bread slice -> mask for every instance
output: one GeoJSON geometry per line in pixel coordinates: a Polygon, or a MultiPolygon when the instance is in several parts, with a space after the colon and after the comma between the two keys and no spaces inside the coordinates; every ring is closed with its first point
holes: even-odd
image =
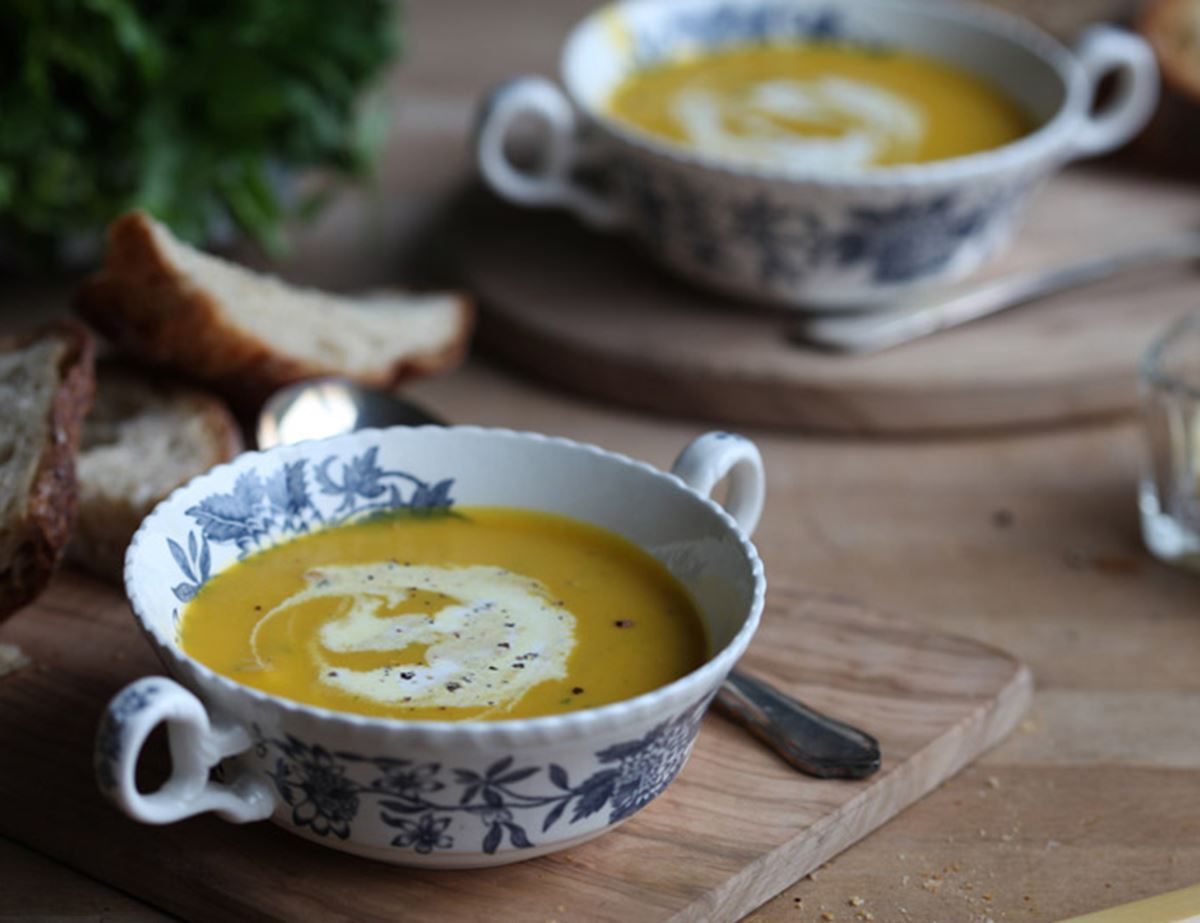
{"type": "Polygon", "coordinates": [[[0,619],[7,616],[36,597],[46,585],[66,546],[78,502],[75,460],[82,422],[93,398],[93,340],[81,324],[70,320],[37,333],[0,337],[0,497],[0,619]]]}
{"type": "Polygon", "coordinates": [[[1138,28],[1154,48],[1167,88],[1183,94],[1200,103],[1200,0],[1153,0],[1140,8],[1138,28]]]}
{"type": "Polygon", "coordinates": [[[1140,7],[1134,23],[1154,49],[1162,77],[1162,94],[1156,112],[1133,146],[1133,152],[1145,165],[1160,173],[1167,171],[1190,179],[1197,176],[1200,163],[1200,0],[1151,0],[1140,7]]]}
{"type": "Polygon", "coordinates": [[[293,286],[199,251],[177,240],[166,228],[139,210],[122,215],[109,227],[107,256],[102,270],[83,284],[75,299],[78,311],[121,350],[188,375],[238,402],[257,402],[279,387],[298,380],[329,375],[344,376],[370,386],[387,387],[411,377],[442,371],[454,365],[466,351],[474,313],[464,297],[454,294],[417,295],[393,292],[349,297],[293,286]]]}
{"type": "Polygon", "coordinates": [[[194,389],[160,382],[151,377],[104,362],[98,366],[96,401],[84,424],[78,460],[79,508],[68,554],[71,561],[102,577],[120,583],[125,551],[139,524],[160,500],[195,476],[235,456],[242,448],[241,432],[226,406],[214,397],[194,389]]]}

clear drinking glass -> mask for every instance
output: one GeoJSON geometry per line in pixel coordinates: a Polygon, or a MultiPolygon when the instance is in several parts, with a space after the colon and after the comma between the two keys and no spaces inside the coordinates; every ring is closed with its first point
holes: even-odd
{"type": "Polygon", "coordinates": [[[1144,540],[1151,553],[1164,561],[1200,570],[1200,312],[1178,321],[1153,343],[1143,359],[1140,378],[1148,448],[1140,484],[1139,502],[1144,540]]]}

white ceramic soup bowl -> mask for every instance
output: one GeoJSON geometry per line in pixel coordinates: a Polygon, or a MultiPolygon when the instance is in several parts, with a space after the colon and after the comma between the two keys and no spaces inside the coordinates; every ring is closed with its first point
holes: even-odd
{"type": "Polygon", "coordinates": [[[1110,152],[1131,138],[1147,121],[1157,101],[1158,79],[1153,52],[1142,39],[1116,28],[1096,27],[1084,33],[1073,53],[1027,22],[993,9],[937,0],[628,0],[600,8],[574,28],[560,57],[563,89],[541,77],[522,77],[494,89],[481,110],[475,142],[478,166],[488,186],[518,205],[564,207],[598,229],[628,231],[661,263],[686,279],[725,292],[800,308],[845,309],[878,306],[962,277],[1006,246],[1030,197],[1044,178],[1068,161],[1110,152]],[[677,57],[747,43],[787,44],[799,41],[826,41],[919,51],[978,74],[1014,98],[1037,125],[1030,134],[994,150],[922,164],[883,167],[743,166],[672,144],[606,114],[607,100],[625,77],[642,67],[677,57]],[[544,122],[540,168],[522,171],[507,154],[515,124],[531,118],[544,122]],[[1115,79],[1114,93],[1100,111],[1092,111],[1098,84],[1108,74],[1115,79]],[[602,188],[580,179],[587,172],[603,174],[602,188]]]}
{"type": "Polygon", "coordinates": [[[144,521],[127,552],[125,582],[134,615],[172,678],[154,676],[135,681],[110,701],[96,737],[95,766],[100,789],[127,814],[146,823],[167,823],[208,810],[236,823],[269,818],[293,833],[338,849],[400,864],[436,867],[478,867],[513,862],[565,848],[597,836],[628,818],[659,795],[684,765],[707,705],[757,629],[765,587],[762,565],[749,538],[763,505],[763,471],[758,449],[742,437],[725,433],[705,434],[682,451],[671,474],[595,447],[541,435],[470,427],[377,429],[243,455],[179,488],[144,521]],[[501,505],[562,514],[618,532],[660,560],[691,593],[705,621],[713,651],[705,665],[671,684],[627,701],[555,716],[503,721],[429,722],[371,718],[309,706],[244,687],[202,665],[181,650],[176,631],[181,609],[207,579],[243,557],[304,532],[392,509],[422,510],[432,515],[477,505],[501,505]],[[160,791],[144,795],[135,788],[135,763],[151,729],[167,723],[173,772],[160,791]],[[728,512],[706,497],[710,489],[728,474],[728,512]],[[210,779],[210,769],[224,759],[222,783],[210,779]]]}

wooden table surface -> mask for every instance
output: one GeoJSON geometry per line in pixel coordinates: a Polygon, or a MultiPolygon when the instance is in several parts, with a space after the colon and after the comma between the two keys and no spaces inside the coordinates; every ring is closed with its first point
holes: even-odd
{"type": "MultiPolygon", "coordinates": [[[[1008,741],[913,808],[752,915],[755,921],[1048,921],[1200,882],[1200,605],[1200,580],[1152,562],[1141,548],[1133,499],[1140,438],[1134,422],[1057,431],[926,441],[869,442],[750,431],[764,450],[770,501],[757,539],[770,573],[786,573],[820,590],[846,594],[1006,648],[1031,664],[1039,687],[1030,717],[1008,741]]],[[[439,218],[471,169],[465,141],[475,98],[491,82],[521,70],[551,71],[559,38],[588,4],[579,0],[508,0],[503,4],[419,0],[408,5],[411,56],[395,81],[399,118],[393,152],[376,191],[347,197],[300,241],[282,272],[294,278],[339,287],[366,287],[440,269],[425,243],[437,235],[439,218]]],[[[663,465],[705,424],[644,416],[552,392],[474,359],[459,374],[413,387],[413,395],[453,420],[533,429],[583,439],[663,465]]],[[[165,914],[10,841],[0,839],[0,921],[61,919],[162,920],[165,914]]],[[[7,309],[30,303],[30,292],[3,289],[7,309]]]]}

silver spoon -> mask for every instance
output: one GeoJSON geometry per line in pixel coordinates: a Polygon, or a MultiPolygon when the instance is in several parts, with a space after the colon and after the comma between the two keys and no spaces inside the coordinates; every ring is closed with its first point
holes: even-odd
{"type": "MultiPolygon", "coordinates": [[[[727,717],[759,738],[793,767],[805,773],[822,778],[865,778],[879,769],[881,756],[877,741],[869,734],[822,714],[764,682],[735,670],[727,677],[713,703],[727,717]]],[[[331,436],[369,427],[443,425],[443,421],[422,408],[385,392],[364,388],[346,380],[333,378],[298,383],[276,392],[265,404],[258,418],[257,439],[260,448],[331,436]]]]}
{"type": "Polygon", "coordinates": [[[1072,288],[1095,282],[1134,269],[1163,263],[1200,258],[1200,231],[1189,231],[1100,256],[1092,257],[1051,269],[1020,273],[936,295],[913,305],[894,308],[884,313],[818,316],[797,321],[789,331],[792,341],[838,353],[869,354],[909,342],[1072,288]]]}

